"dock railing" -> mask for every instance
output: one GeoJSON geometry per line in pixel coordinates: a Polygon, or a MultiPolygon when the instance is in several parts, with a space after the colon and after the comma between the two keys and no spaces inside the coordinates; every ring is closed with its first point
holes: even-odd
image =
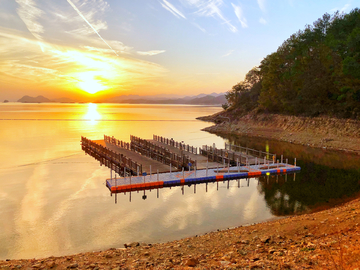
{"type": "Polygon", "coordinates": [[[153,140],[175,147],[186,152],[188,152],[196,155],[198,151],[196,147],[191,146],[181,142],[174,141],[173,139],[169,139],[161,136],[153,135],[153,140]]]}
{"type": "Polygon", "coordinates": [[[200,150],[200,154],[206,157],[214,162],[224,163],[228,163],[232,165],[238,165],[238,163],[246,165],[263,164],[271,162],[275,162],[276,158],[276,155],[265,152],[259,151],[254,149],[243,147],[236,148],[235,146],[230,145],[226,144],[224,149],[218,149],[215,147],[205,145],[204,144],[200,150]]]}
{"type": "Polygon", "coordinates": [[[142,174],[142,165],[131,159],[124,156],[124,155],[116,153],[113,151],[87,138],[82,136],[81,139],[82,150],[86,153],[90,155],[100,162],[101,165],[104,165],[113,170],[120,175],[124,176],[127,174],[135,175],[142,174]]]}
{"type": "Polygon", "coordinates": [[[131,143],[131,149],[141,154],[163,163],[169,165],[173,166],[179,169],[184,168],[189,169],[189,167],[197,166],[196,160],[192,160],[189,156],[185,155],[180,155],[173,152],[166,148],[153,143],[147,140],[131,135],[130,137],[131,143]],[[188,165],[191,164],[191,166],[188,165]]]}
{"type": "Polygon", "coordinates": [[[260,159],[264,159],[271,161],[276,161],[276,154],[274,154],[267,152],[261,151],[254,149],[249,148],[225,143],[225,150],[232,151],[244,154],[244,155],[248,155],[259,158],[260,159]]]}

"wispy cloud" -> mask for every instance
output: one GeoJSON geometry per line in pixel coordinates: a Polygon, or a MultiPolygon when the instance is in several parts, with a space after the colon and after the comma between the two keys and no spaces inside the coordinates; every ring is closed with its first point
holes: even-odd
{"type": "Polygon", "coordinates": [[[153,51],[146,51],[148,52],[141,51],[136,52],[140,55],[152,56],[160,54],[165,52],[165,50],[151,50],[153,51]]]}
{"type": "Polygon", "coordinates": [[[227,57],[231,55],[235,50],[231,50],[224,55],[221,57],[227,57]]]}
{"type": "Polygon", "coordinates": [[[198,24],[196,23],[191,23],[198,28],[198,29],[204,33],[208,32],[202,27],[198,24]]]}
{"type": "Polygon", "coordinates": [[[230,20],[226,19],[221,11],[220,7],[223,5],[223,0],[184,0],[189,6],[194,7],[198,10],[194,13],[200,16],[209,17],[213,17],[218,19],[224,24],[228,26],[229,30],[233,32],[237,32],[237,28],[233,25],[231,24],[230,20]]]}
{"type": "Polygon", "coordinates": [[[73,8],[84,21],[89,25],[102,41],[115,53],[115,55],[119,56],[118,55],[114,49],[106,42],[95,28],[83,15],[80,11],[73,3],[71,0],[67,0],[67,1],[73,8]]]}
{"type": "Polygon", "coordinates": [[[236,6],[235,4],[231,3],[231,4],[234,9],[234,11],[238,19],[241,24],[241,25],[243,28],[247,28],[248,27],[246,18],[243,16],[243,12],[240,6],[236,6]]]}
{"type": "MultiPolygon", "coordinates": [[[[0,26],[0,53],[2,56],[0,60],[0,81],[13,85],[20,89],[23,87],[36,89],[40,91],[51,88],[54,91],[67,91],[77,89],[81,89],[81,83],[91,82],[95,82],[105,88],[114,90],[132,89],[138,85],[144,85],[147,83],[146,87],[150,87],[152,81],[156,78],[162,77],[167,71],[161,66],[151,62],[125,56],[113,57],[112,50],[108,49],[99,48],[93,45],[84,47],[80,49],[47,42],[42,42],[46,50],[42,53],[38,48],[38,41],[35,37],[27,38],[23,36],[23,32],[11,30],[0,26]]],[[[110,44],[120,47],[124,46],[121,42],[116,45],[116,42],[110,41],[110,44]]],[[[130,50],[130,46],[125,48],[130,50]]],[[[102,45],[101,41],[97,41],[102,45]]]]}
{"type": "Polygon", "coordinates": [[[340,12],[344,12],[348,10],[350,6],[350,4],[346,4],[343,8],[340,9],[340,12]]]}
{"type": "Polygon", "coordinates": [[[42,40],[41,35],[44,31],[44,29],[42,25],[38,22],[38,20],[43,13],[41,9],[38,8],[33,0],[16,0],[19,6],[17,10],[17,12],[19,16],[25,24],[27,28],[33,36],[39,40],[42,40]]]}
{"type": "Polygon", "coordinates": [[[346,4],[341,8],[336,7],[336,8],[331,9],[330,12],[334,12],[339,11],[341,13],[348,11],[351,5],[348,3],[346,4]]]}
{"type": "Polygon", "coordinates": [[[267,21],[263,18],[261,17],[259,20],[260,23],[265,25],[266,23],[267,25],[267,21]]]}
{"type": "Polygon", "coordinates": [[[266,12],[266,9],[265,4],[266,0],[257,0],[258,5],[262,12],[266,12]]]}
{"type": "Polygon", "coordinates": [[[164,8],[170,12],[175,16],[178,18],[180,18],[180,17],[184,19],[186,19],[186,17],[176,8],[170,3],[166,0],[162,0],[163,2],[162,4],[160,1],[160,3],[164,8]]]}

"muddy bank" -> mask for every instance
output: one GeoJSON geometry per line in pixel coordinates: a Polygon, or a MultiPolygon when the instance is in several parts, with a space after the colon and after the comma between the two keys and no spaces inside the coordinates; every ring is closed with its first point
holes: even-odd
{"type": "Polygon", "coordinates": [[[229,113],[225,111],[211,116],[200,117],[197,119],[216,123],[214,125],[204,129],[204,130],[212,133],[242,135],[254,137],[260,137],[315,147],[352,152],[360,154],[360,121],[345,119],[340,119],[325,117],[302,117],[288,116],[273,114],[256,114],[252,113],[238,118],[235,113],[229,113]]]}

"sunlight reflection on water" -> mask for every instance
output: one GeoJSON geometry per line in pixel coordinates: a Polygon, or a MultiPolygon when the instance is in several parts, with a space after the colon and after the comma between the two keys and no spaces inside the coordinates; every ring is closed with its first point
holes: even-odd
{"type": "Polygon", "coordinates": [[[0,138],[2,155],[0,155],[0,229],[0,259],[13,258],[28,258],[61,255],[121,246],[125,243],[134,241],[155,242],[166,241],[203,233],[222,228],[260,221],[273,217],[264,200],[257,190],[257,180],[250,181],[250,186],[238,188],[232,183],[228,191],[226,183],[219,183],[219,191],[214,184],[208,184],[208,192],[205,192],[205,185],[198,185],[194,195],[193,187],[185,187],[183,196],[180,187],[160,190],[160,198],[156,198],[156,191],[146,193],[148,197],[147,201],[142,200],[142,193],[133,192],[131,204],[128,195],[118,194],[118,203],[114,205],[114,198],[110,196],[104,182],[110,175],[109,170],[82,152],[80,145],[81,135],[93,139],[102,139],[104,134],[116,137],[121,140],[129,141],[131,134],[145,138],[151,138],[155,134],[186,142],[196,147],[215,143],[219,147],[224,147],[224,140],[220,137],[199,130],[211,124],[195,120],[199,116],[212,114],[219,111],[219,107],[155,105],[66,104],[8,104],[0,106],[1,117],[0,124],[0,138]]]}

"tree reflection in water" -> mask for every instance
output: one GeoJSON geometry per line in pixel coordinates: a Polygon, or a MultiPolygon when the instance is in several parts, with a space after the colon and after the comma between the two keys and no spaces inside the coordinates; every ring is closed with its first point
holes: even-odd
{"type": "Polygon", "coordinates": [[[297,165],[301,167],[301,172],[296,174],[295,179],[293,174],[287,175],[269,176],[261,177],[258,189],[261,194],[263,194],[267,204],[273,214],[278,216],[298,214],[320,207],[329,207],[353,196],[360,191],[360,156],[351,154],[312,148],[279,141],[269,141],[259,138],[235,137],[228,138],[230,143],[265,151],[269,149],[272,152],[290,159],[290,163],[297,157],[297,165]]]}

